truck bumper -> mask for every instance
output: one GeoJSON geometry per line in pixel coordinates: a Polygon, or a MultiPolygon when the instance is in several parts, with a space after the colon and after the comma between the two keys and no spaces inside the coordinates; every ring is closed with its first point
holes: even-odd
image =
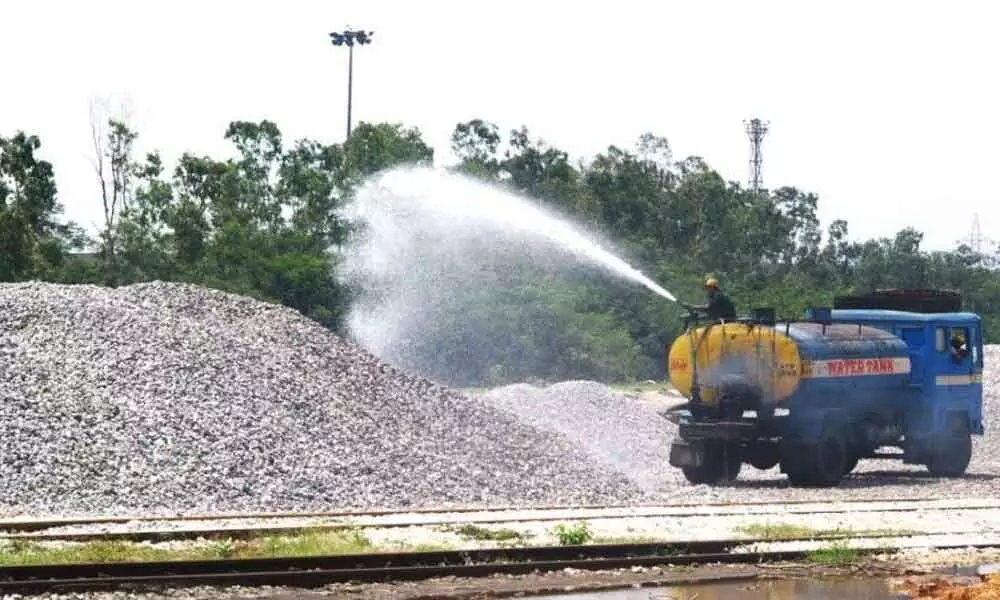
{"type": "Polygon", "coordinates": [[[670,465],[677,468],[692,467],[696,468],[700,467],[704,464],[705,456],[704,442],[700,440],[686,441],[688,440],[676,440],[671,445],[669,461],[670,465]]]}
{"type": "Polygon", "coordinates": [[[678,434],[681,439],[687,441],[707,439],[732,442],[753,440],[758,434],[758,427],[755,423],[739,422],[692,422],[679,425],[678,434]]]}

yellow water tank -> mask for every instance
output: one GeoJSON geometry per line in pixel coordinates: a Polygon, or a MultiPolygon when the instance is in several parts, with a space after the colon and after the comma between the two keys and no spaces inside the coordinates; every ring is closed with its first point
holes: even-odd
{"type": "Polygon", "coordinates": [[[696,372],[702,401],[709,405],[716,400],[722,378],[728,375],[742,375],[763,392],[765,401],[776,402],[785,399],[795,391],[801,378],[801,358],[795,341],[773,327],[741,323],[711,324],[690,330],[677,338],[671,346],[668,356],[668,371],[671,385],[686,397],[690,398],[696,372]]]}

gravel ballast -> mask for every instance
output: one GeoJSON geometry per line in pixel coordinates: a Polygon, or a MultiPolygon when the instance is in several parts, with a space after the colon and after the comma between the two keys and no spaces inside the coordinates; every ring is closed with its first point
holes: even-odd
{"type": "Polygon", "coordinates": [[[626,475],[645,490],[655,492],[658,487],[673,482],[669,460],[669,440],[673,437],[674,425],[638,400],[617,393],[607,386],[595,382],[581,381],[567,381],[543,388],[524,384],[517,384],[491,390],[482,395],[483,399],[534,426],[566,436],[586,449],[595,460],[606,464],[626,475]]]}
{"type": "Polygon", "coordinates": [[[1000,407],[1000,347],[986,347],[985,402],[986,436],[974,438],[973,460],[966,478],[933,479],[923,467],[867,459],[835,489],[791,488],[777,467],[763,472],[746,465],[738,481],[726,486],[693,486],[668,464],[669,444],[677,429],[645,402],[597,383],[572,381],[542,388],[520,384],[469,397],[400,371],[290,309],[195,286],[156,282],[115,289],[35,283],[0,284],[0,513],[41,515],[155,514],[473,505],[620,503],[655,500],[689,502],[815,500],[1000,496],[1000,453],[991,419],[1000,407]]]}
{"type": "Polygon", "coordinates": [[[196,286],[155,282],[116,289],[36,283],[0,284],[0,507],[4,512],[43,515],[309,510],[463,504],[593,503],[638,499],[641,490],[626,478],[597,462],[563,436],[539,431],[477,400],[399,371],[292,310],[196,286]]]}

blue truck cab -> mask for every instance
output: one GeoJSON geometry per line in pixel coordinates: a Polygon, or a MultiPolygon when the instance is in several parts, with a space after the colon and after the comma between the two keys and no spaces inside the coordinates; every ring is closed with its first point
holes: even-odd
{"type": "MultiPolygon", "coordinates": [[[[883,330],[902,340],[906,345],[909,354],[910,366],[908,385],[901,395],[904,421],[903,436],[904,462],[912,464],[927,464],[935,453],[945,451],[944,446],[959,445],[953,451],[965,455],[966,440],[970,434],[981,436],[984,432],[982,408],[984,363],[982,319],[976,314],[966,312],[926,313],[879,309],[842,309],[831,311],[831,322],[857,324],[883,330]]],[[[960,456],[952,469],[943,469],[942,474],[957,476],[958,466],[963,460],[960,456]]]]}

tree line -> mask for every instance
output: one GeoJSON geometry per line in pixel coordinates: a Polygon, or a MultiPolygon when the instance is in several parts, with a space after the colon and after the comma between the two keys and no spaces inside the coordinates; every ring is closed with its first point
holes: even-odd
{"type": "MultiPolygon", "coordinates": [[[[136,155],[137,133],[122,119],[94,120],[95,198],[105,217],[96,237],[64,218],[51,163],[41,159],[42,140],[22,130],[0,139],[0,281],[39,280],[116,286],[157,279],[196,283],[288,305],[342,335],[353,292],[338,282],[336,248],[344,243],[352,227],[335,214],[365,178],[394,165],[433,162],[434,152],[417,129],[394,123],[360,123],[344,143],[285,139],[274,122],[233,121],[223,134],[236,151],[232,159],[184,153],[169,172],[158,152],[136,155]]],[[[675,159],[667,139],[644,133],[632,148],[612,147],[584,162],[573,161],[566,152],[533,137],[525,127],[503,134],[495,124],[476,118],[455,126],[450,145],[460,160],[457,171],[522,193],[616,242],[630,262],[683,298],[699,300],[701,283],[707,275],[718,276],[741,310],[769,305],[785,316],[799,316],[807,305],[829,305],[834,295],[890,287],[935,287],[961,290],[967,308],[983,315],[988,341],[1000,341],[1000,281],[993,253],[978,254],[964,244],[949,251],[926,251],[919,231],[906,227],[890,238],[849,241],[847,221],[835,220],[823,231],[817,216],[818,196],[790,186],[755,193],[726,179],[697,156],[675,159]]],[[[478,312],[478,323],[492,322],[491,344],[482,344],[482,328],[465,327],[459,314],[446,331],[429,332],[416,350],[430,357],[418,364],[422,373],[449,384],[478,385],[530,380],[663,378],[666,348],[680,330],[679,308],[639,288],[594,275],[542,281],[527,270],[501,295],[466,292],[478,312]]]]}

